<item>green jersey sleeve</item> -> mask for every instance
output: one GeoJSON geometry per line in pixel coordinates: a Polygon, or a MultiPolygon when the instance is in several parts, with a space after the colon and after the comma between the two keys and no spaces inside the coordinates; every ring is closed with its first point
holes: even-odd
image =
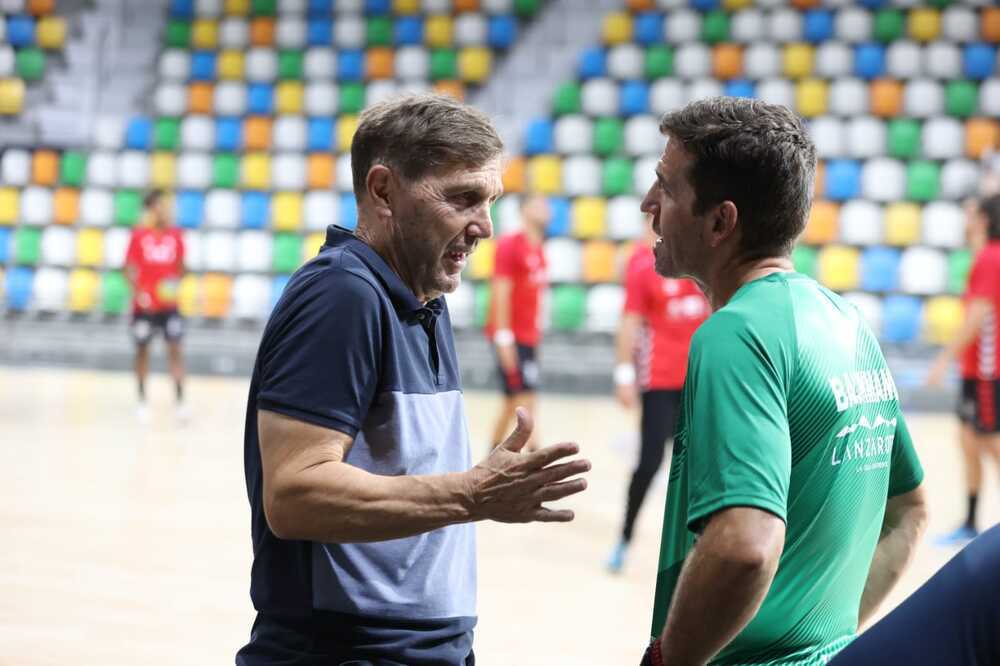
{"type": "Polygon", "coordinates": [[[689,373],[690,388],[693,392],[688,424],[690,482],[688,488],[688,529],[697,532],[705,519],[719,510],[734,506],[749,506],[768,511],[785,521],[791,466],[791,445],[787,411],[786,378],[789,364],[780,352],[774,353],[782,344],[771,332],[758,331],[740,316],[719,311],[698,331],[692,345],[689,373]]]}
{"type": "Polygon", "coordinates": [[[897,418],[896,432],[892,449],[890,465],[891,465],[888,492],[888,496],[891,497],[909,492],[918,487],[923,481],[924,472],[914,447],[913,441],[903,416],[899,414],[897,418]]]}

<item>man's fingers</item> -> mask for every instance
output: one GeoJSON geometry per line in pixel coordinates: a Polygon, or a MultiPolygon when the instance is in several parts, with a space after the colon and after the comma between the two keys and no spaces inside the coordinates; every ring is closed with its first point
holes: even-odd
{"type": "Polygon", "coordinates": [[[590,461],[585,459],[580,459],[548,467],[536,473],[536,478],[543,486],[564,480],[570,477],[590,471],[591,467],[590,461]]]}
{"type": "Polygon", "coordinates": [[[535,468],[541,468],[546,467],[552,463],[564,458],[577,454],[579,451],[579,447],[576,443],[570,442],[564,442],[543,448],[531,454],[528,461],[531,466],[535,468]]]}
{"type": "Polygon", "coordinates": [[[517,423],[515,429],[505,441],[502,446],[506,449],[513,452],[520,452],[530,437],[533,429],[533,421],[529,412],[524,407],[518,407],[515,412],[517,423]]]}
{"type": "Polygon", "coordinates": [[[573,510],[554,510],[543,508],[538,508],[532,517],[535,522],[569,522],[573,520],[575,516],[573,510]]]}
{"type": "Polygon", "coordinates": [[[581,478],[569,481],[547,485],[536,491],[534,495],[540,502],[556,501],[581,492],[587,488],[587,481],[581,478]]]}

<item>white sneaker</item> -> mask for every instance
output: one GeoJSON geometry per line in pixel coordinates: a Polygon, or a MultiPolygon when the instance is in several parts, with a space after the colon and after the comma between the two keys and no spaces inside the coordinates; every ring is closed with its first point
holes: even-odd
{"type": "Polygon", "coordinates": [[[183,425],[187,424],[191,419],[191,413],[190,409],[186,403],[182,402],[177,404],[176,409],[176,420],[183,425]]]}
{"type": "Polygon", "coordinates": [[[147,425],[150,423],[151,419],[150,411],[145,402],[139,403],[136,409],[136,420],[142,425],[147,425]]]}

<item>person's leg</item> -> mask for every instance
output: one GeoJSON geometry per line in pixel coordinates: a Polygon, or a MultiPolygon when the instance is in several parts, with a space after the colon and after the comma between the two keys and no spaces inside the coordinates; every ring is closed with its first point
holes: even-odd
{"type": "Polygon", "coordinates": [[[148,315],[138,314],[133,317],[131,328],[131,332],[135,346],[134,373],[136,380],[138,402],[137,415],[140,421],[146,421],[149,417],[146,401],[147,394],[146,390],[149,366],[149,346],[154,330],[148,315]]]}
{"type": "Polygon", "coordinates": [[[525,446],[525,451],[537,451],[540,431],[536,396],[536,392],[540,382],[540,372],[537,357],[537,347],[517,345],[519,374],[521,378],[521,390],[515,394],[514,399],[516,407],[522,407],[526,409],[533,419],[534,427],[532,435],[525,446]]]}
{"type": "Polygon", "coordinates": [[[183,319],[176,311],[164,314],[162,325],[167,346],[169,372],[174,382],[178,418],[185,421],[189,416],[184,398],[185,380],[185,367],[183,358],[182,343],[184,330],[183,319]]]}
{"type": "Polygon", "coordinates": [[[921,587],[885,617],[866,631],[829,662],[830,666],[881,666],[885,664],[906,664],[910,666],[981,666],[1000,664],[1000,604],[996,603],[1000,587],[1000,526],[995,526],[970,543],[921,587]]]}
{"type": "Polygon", "coordinates": [[[979,492],[982,475],[982,437],[976,426],[979,410],[976,392],[977,381],[963,378],[958,413],[960,424],[959,441],[963,464],[966,493],[966,515],[964,523],[954,531],[937,538],[937,545],[947,546],[960,545],[975,537],[977,533],[975,526],[979,492]]]}
{"type": "Polygon", "coordinates": [[[136,349],[134,367],[134,371],[136,379],[138,399],[141,404],[145,404],[146,400],[146,383],[148,375],[149,359],[149,346],[148,342],[136,343],[136,349]]]}

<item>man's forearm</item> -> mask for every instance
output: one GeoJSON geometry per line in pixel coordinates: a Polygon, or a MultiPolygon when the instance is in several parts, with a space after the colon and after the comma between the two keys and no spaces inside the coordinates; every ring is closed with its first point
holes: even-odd
{"type": "Polygon", "coordinates": [[[859,612],[859,628],[867,624],[897,582],[914,555],[924,524],[924,514],[921,510],[911,512],[903,517],[895,527],[884,527],[875,551],[862,596],[859,612]]]}
{"type": "Polygon", "coordinates": [[[280,538],[336,543],[369,542],[408,537],[450,525],[474,520],[464,473],[427,476],[382,476],[373,474],[343,462],[330,461],[316,465],[301,475],[296,484],[275,495],[265,508],[271,528],[280,538]]]}

